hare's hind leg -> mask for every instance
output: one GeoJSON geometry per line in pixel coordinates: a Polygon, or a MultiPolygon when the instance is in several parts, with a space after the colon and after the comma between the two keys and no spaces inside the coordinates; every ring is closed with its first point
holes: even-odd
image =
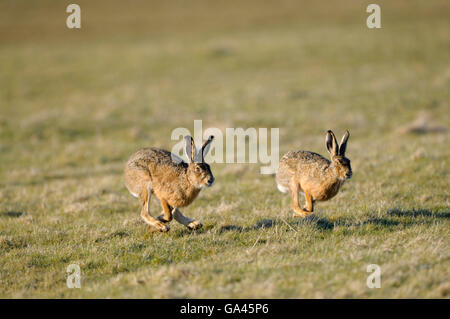
{"type": "Polygon", "coordinates": [[[177,221],[182,224],[188,228],[192,230],[201,228],[202,226],[201,222],[197,221],[198,220],[193,220],[183,215],[178,208],[174,208],[172,212],[175,219],[177,221]]]}
{"type": "Polygon", "coordinates": [[[142,206],[141,211],[141,218],[150,226],[151,230],[152,228],[162,232],[166,232],[170,229],[168,225],[166,225],[152,216],[151,217],[150,210],[151,187],[150,182],[149,184],[148,182],[147,187],[143,187],[140,194],[139,195],[139,199],[141,203],[142,206]]]}

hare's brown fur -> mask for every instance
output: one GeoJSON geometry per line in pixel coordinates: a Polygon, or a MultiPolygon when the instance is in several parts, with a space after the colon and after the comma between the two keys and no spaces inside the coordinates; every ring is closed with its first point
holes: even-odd
{"type": "Polygon", "coordinates": [[[170,152],[159,148],[147,148],[139,150],[131,156],[126,165],[125,170],[125,184],[131,194],[138,198],[142,206],[141,215],[144,221],[154,229],[161,231],[168,231],[169,227],[165,223],[171,221],[173,216],[179,222],[192,229],[201,227],[201,223],[190,219],[182,215],[178,208],[187,206],[194,201],[203,187],[211,186],[214,181],[209,165],[203,162],[203,159],[209,149],[209,145],[212,141],[212,137],[204,144],[201,150],[197,152],[191,137],[186,137],[186,151],[189,159],[189,163],[184,162],[181,158],[170,152]],[[163,214],[156,219],[150,215],[150,198],[153,193],[160,200],[163,210],[163,214]]]}
{"type": "Polygon", "coordinates": [[[281,158],[279,168],[277,172],[276,179],[277,185],[280,191],[285,192],[290,192],[292,199],[292,207],[294,211],[294,216],[306,216],[312,213],[315,201],[325,201],[334,197],[344,183],[346,179],[350,178],[352,173],[349,159],[345,157],[346,144],[349,136],[348,131],[344,136],[339,147],[332,131],[328,131],[327,136],[327,146],[331,156],[331,161],[316,153],[307,151],[290,151],[281,158]],[[298,202],[298,192],[303,192],[305,197],[306,205],[305,209],[300,208],[298,202]]]}

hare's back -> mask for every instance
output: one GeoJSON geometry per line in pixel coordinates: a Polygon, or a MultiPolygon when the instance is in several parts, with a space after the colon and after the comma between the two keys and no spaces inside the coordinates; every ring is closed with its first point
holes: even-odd
{"type": "Polygon", "coordinates": [[[313,152],[305,151],[291,151],[284,155],[280,161],[280,165],[293,172],[318,170],[322,170],[330,165],[330,161],[319,154],[313,152]]]}
{"type": "Polygon", "coordinates": [[[144,148],[135,152],[130,158],[127,163],[126,167],[130,169],[138,169],[148,170],[152,167],[159,167],[172,168],[176,169],[181,166],[186,165],[180,157],[166,150],[157,148],[144,148]]]}
{"type": "Polygon", "coordinates": [[[327,160],[320,155],[316,153],[305,151],[290,151],[283,156],[280,161],[279,167],[276,175],[276,179],[279,189],[281,190],[280,186],[284,188],[288,187],[292,178],[299,175],[303,172],[310,171],[311,167],[319,166],[325,164],[327,160]]]}

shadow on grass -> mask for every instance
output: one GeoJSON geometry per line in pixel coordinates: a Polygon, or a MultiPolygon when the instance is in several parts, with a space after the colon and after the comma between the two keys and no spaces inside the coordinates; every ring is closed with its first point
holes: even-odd
{"type": "Polygon", "coordinates": [[[323,217],[319,217],[316,215],[312,215],[304,219],[298,219],[293,222],[284,220],[266,219],[259,221],[253,226],[244,227],[235,225],[227,225],[223,226],[219,229],[219,233],[222,233],[232,231],[241,233],[261,229],[274,227],[275,225],[288,226],[290,230],[296,230],[303,225],[311,224],[321,230],[325,231],[332,230],[336,227],[340,226],[349,227],[361,227],[369,225],[376,225],[388,228],[399,226],[410,226],[424,223],[423,219],[415,219],[419,217],[442,218],[450,218],[450,212],[434,213],[429,210],[421,209],[408,210],[396,209],[397,208],[387,210],[387,217],[372,217],[372,214],[368,214],[366,220],[354,220],[353,218],[343,217],[332,220],[323,217]],[[399,220],[395,217],[410,217],[406,220],[399,220]]]}
{"type": "Polygon", "coordinates": [[[220,233],[226,232],[229,231],[242,232],[246,232],[254,230],[269,228],[273,227],[278,222],[272,219],[264,219],[262,220],[257,222],[255,225],[251,226],[245,227],[234,225],[227,225],[220,227],[219,232],[220,233]]]}
{"type": "Polygon", "coordinates": [[[6,211],[8,212],[4,212],[0,213],[0,216],[3,217],[13,218],[17,218],[21,216],[25,215],[25,212],[15,211],[6,211]]]}
{"type": "Polygon", "coordinates": [[[357,226],[362,227],[360,226],[373,225],[378,225],[382,226],[387,227],[397,226],[401,224],[399,221],[397,221],[385,218],[370,218],[366,220],[361,221],[357,221],[347,218],[338,218],[338,219],[334,221],[334,225],[337,226],[352,227],[357,226]]]}
{"type": "Polygon", "coordinates": [[[422,209],[405,210],[396,208],[386,210],[387,217],[372,217],[371,218],[372,214],[368,214],[368,219],[360,221],[356,221],[350,218],[339,218],[333,222],[335,226],[344,226],[346,227],[359,226],[359,227],[372,224],[382,226],[388,228],[388,227],[403,226],[410,226],[420,224],[429,223],[434,222],[430,219],[435,218],[450,218],[450,212],[431,212],[430,210],[422,209]],[[427,217],[431,220],[425,220],[420,217],[427,217]],[[398,217],[403,218],[403,219],[396,218],[398,217]]]}
{"type": "Polygon", "coordinates": [[[404,217],[413,217],[413,218],[421,216],[427,217],[444,218],[450,218],[450,212],[438,212],[434,213],[429,210],[425,209],[401,210],[403,209],[394,208],[389,210],[388,209],[387,214],[395,216],[404,217]]]}
{"type": "MultiPolygon", "coordinates": [[[[450,218],[450,212],[434,213],[428,210],[420,209],[411,210],[389,209],[386,217],[373,217],[373,214],[367,214],[367,219],[363,220],[356,220],[350,217],[341,217],[334,220],[330,220],[326,218],[313,215],[303,219],[288,220],[280,219],[264,219],[257,221],[254,225],[245,227],[232,224],[219,227],[219,234],[227,232],[234,232],[241,233],[264,229],[268,229],[277,226],[288,226],[288,231],[297,231],[303,225],[312,225],[319,230],[328,231],[340,226],[347,227],[361,227],[369,225],[376,225],[388,228],[392,228],[398,226],[410,226],[424,223],[422,218],[417,221],[416,217],[445,218],[450,218]],[[395,217],[410,217],[406,220],[399,220],[395,217]]],[[[175,230],[175,237],[183,237],[191,235],[197,235],[202,234],[214,228],[216,225],[209,225],[197,230],[193,231],[186,228],[175,230]]]]}
{"type": "Polygon", "coordinates": [[[178,229],[174,231],[176,237],[178,238],[183,237],[194,234],[197,235],[202,234],[206,232],[214,227],[214,225],[204,225],[202,228],[194,230],[191,230],[185,227],[181,228],[183,229],[178,229]]]}
{"type": "Polygon", "coordinates": [[[287,221],[271,219],[265,219],[258,221],[255,225],[251,226],[245,227],[234,225],[228,225],[222,226],[219,230],[219,234],[227,231],[246,232],[255,230],[272,228],[276,225],[283,226],[289,226],[290,228],[297,227],[302,224],[310,223],[314,225],[318,228],[322,230],[329,230],[334,228],[334,224],[328,220],[324,218],[320,218],[316,216],[313,216],[303,219],[296,220],[296,222],[292,223],[287,222],[287,221]]]}
{"type": "Polygon", "coordinates": [[[116,238],[122,238],[130,236],[130,232],[129,231],[119,230],[117,231],[115,231],[107,235],[102,237],[99,237],[93,242],[97,243],[107,241],[116,238]]]}

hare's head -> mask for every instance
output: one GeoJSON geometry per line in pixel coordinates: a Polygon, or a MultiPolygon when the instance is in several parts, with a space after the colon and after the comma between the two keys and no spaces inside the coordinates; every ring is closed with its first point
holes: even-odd
{"type": "Polygon", "coordinates": [[[336,138],[334,134],[331,130],[328,130],[326,137],[326,145],[331,157],[332,166],[334,166],[338,174],[339,178],[343,180],[348,179],[352,177],[352,171],[349,158],[345,157],[345,153],[349,136],[349,132],[347,130],[341,141],[340,146],[337,142],[336,138]]]}
{"type": "Polygon", "coordinates": [[[206,142],[203,145],[200,150],[196,149],[193,138],[190,135],[185,137],[186,144],[185,151],[186,151],[186,155],[189,159],[187,171],[187,176],[190,182],[198,188],[209,187],[213,185],[215,179],[211,171],[210,167],[204,160],[204,159],[210,148],[211,143],[214,137],[210,136],[206,142]]]}

